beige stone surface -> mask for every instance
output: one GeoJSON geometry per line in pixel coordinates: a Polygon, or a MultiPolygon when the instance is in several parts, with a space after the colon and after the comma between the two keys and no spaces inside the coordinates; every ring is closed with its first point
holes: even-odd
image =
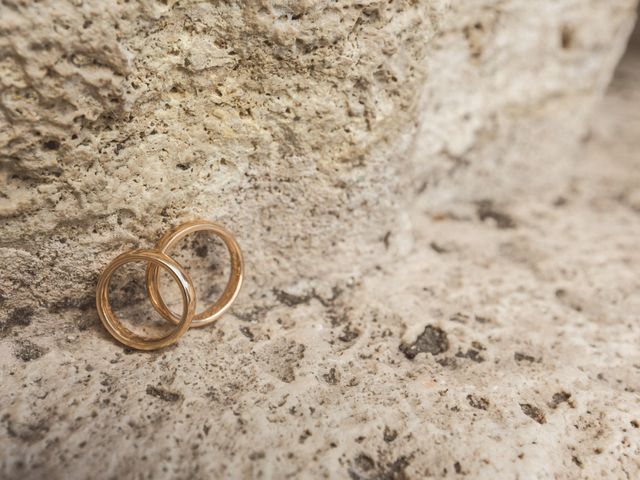
{"type": "Polygon", "coordinates": [[[27,283],[2,282],[6,298],[21,289],[40,304],[88,302],[100,267],[119,250],[153,242],[169,225],[198,216],[217,219],[237,232],[247,252],[252,285],[261,290],[291,283],[291,278],[315,278],[333,273],[338,263],[321,262],[329,256],[346,263],[359,252],[357,271],[372,265],[371,255],[380,250],[379,229],[395,225],[395,173],[415,133],[418,100],[425,81],[427,47],[443,15],[445,1],[414,2],[296,1],[273,3],[157,2],[63,2],[57,1],[4,5],[1,26],[3,47],[3,168],[3,259],[10,259],[16,271],[32,270],[27,283]],[[345,238],[345,230],[359,242],[345,238]]]}
{"type": "MultiPolygon", "coordinates": [[[[538,2],[485,0],[465,2],[297,2],[281,3],[7,2],[0,5],[0,113],[2,273],[0,280],[0,474],[1,478],[632,478],[640,475],[640,274],[640,171],[638,167],[640,54],[628,55],[604,103],[599,102],[633,21],[631,1],[538,2]],[[236,232],[247,257],[247,285],[231,313],[211,328],[189,332],[176,346],[156,353],[136,353],[114,344],[100,326],[91,303],[96,275],[107,260],[128,247],[151,244],[170,224],[199,215],[220,220],[236,232]]],[[[176,256],[191,267],[203,301],[218,294],[210,279],[221,280],[225,257],[218,247],[199,238],[176,256]]],[[[150,326],[138,271],[119,278],[114,296],[119,311],[150,326]]]]}
{"type": "Polygon", "coordinates": [[[633,0],[549,1],[540,6],[527,0],[421,1],[307,1],[227,3],[207,2],[134,2],[58,1],[4,1],[0,18],[0,127],[2,240],[0,257],[9,268],[0,285],[7,309],[90,304],[97,273],[118,251],[151,244],[170,226],[198,216],[220,220],[236,232],[248,253],[249,287],[258,291],[335,276],[343,281],[374,266],[383,249],[386,232],[410,229],[406,209],[421,191],[433,202],[448,202],[464,193],[470,199],[504,196],[536,180],[545,190],[567,163],[552,160],[557,155],[569,155],[586,128],[586,114],[601,94],[620,55],[633,20],[633,0]]]}

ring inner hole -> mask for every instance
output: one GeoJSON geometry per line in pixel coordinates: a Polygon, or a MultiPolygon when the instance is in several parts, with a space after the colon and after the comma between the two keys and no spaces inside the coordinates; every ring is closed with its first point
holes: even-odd
{"type": "MultiPolygon", "coordinates": [[[[229,254],[224,242],[212,232],[206,231],[198,231],[183,238],[166,253],[173,258],[189,273],[196,291],[196,298],[197,302],[196,313],[200,313],[215,303],[222,293],[227,283],[230,270],[229,254]]],[[[160,269],[159,290],[166,305],[176,316],[180,315],[182,304],[180,292],[170,287],[175,283],[170,274],[163,269],[160,269]]]]}
{"type": "MultiPolygon", "coordinates": [[[[109,287],[109,297],[111,309],[116,318],[128,329],[137,335],[147,338],[160,338],[170,333],[176,327],[161,317],[154,309],[148,297],[145,286],[145,271],[147,263],[143,261],[125,263],[113,273],[109,287]]],[[[167,292],[178,299],[176,310],[182,314],[182,298],[180,289],[171,275],[166,273],[169,283],[166,287],[167,292]]],[[[164,272],[164,268],[158,267],[164,272]]]]}

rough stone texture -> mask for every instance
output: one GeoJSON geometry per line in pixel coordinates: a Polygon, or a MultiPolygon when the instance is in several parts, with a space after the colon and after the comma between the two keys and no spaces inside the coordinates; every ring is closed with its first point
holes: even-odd
{"type": "Polygon", "coordinates": [[[327,284],[369,271],[383,251],[386,232],[410,229],[406,208],[420,191],[431,202],[447,202],[452,198],[502,197],[522,185],[551,179],[568,164],[553,159],[570,153],[585,130],[585,116],[606,85],[632,24],[632,0],[604,0],[534,3],[528,0],[420,1],[291,1],[278,3],[27,1],[5,0],[0,18],[0,105],[2,220],[0,259],[10,267],[0,286],[9,308],[90,304],[97,273],[114,254],[132,247],[152,244],[169,226],[194,217],[214,218],[234,229],[248,254],[249,289],[260,291],[327,279],[327,284]]]}
{"type": "Polygon", "coordinates": [[[53,2],[4,3],[0,28],[5,61],[2,69],[3,155],[3,258],[13,266],[1,287],[10,299],[19,289],[40,306],[58,302],[62,291],[74,304],[89,301],[97,272],[117,252],[138,244],[151,244],[169,225],[198,216],[217,219],[234,230],[248,253],[251,286],[261,290],[327,275],[357,254],[363,259],[341,276],[372,266],[366,256],[381,251],[379,227],[394,226],[397,182],[389,182],[415,134],[416,106],[425,82],[427,47],[443,15],[444,1],[302,2],[297,0],[270,5],[266,2],[161,4],[157,3],[53,2]],[[331,257],[338,262],[319,261],[331,257]]]}
{"type": "MultiPolygon", "coordinates": [[[[285,478],[637,478],[640,474],[640,312],[640,176],[638,172],[640,53],[630,54],[587,133],[587,115],[607,83],[632,21],[632,1],[551,2],[500,1],[414,2],[291,2],[276,8],[263,4],[5,2],[0,5],[2,201],[0,303],[0,478],[285,478]],[[248,259],[248,282],[232,313],[211,328],[190,332],[173,348],[151,354],[132,352],[113,343],[100,326],[92,306],[94,276],[114,254],[135,245],[148,245],[172,223],[197,215],[220,219],[237,233],[248,259]]],[[[180,254],[193,268],[201,293],[204,277],[220,276],[225,257],[199,239],[180,254]]],[[[135,282],[122,280],[113,298],[120,309],[142,319],[142,295],[135,282]]]]}
{"type": "Polygon", "coordinates": [[[474,0],[453,3],[448,22],[443,22],[442,32],[432,42],[428,57],[430,72],[422,102],[420,130],[412,154],[414,161],[414,188],[424,192],[425,202],[446,204],[454,199],[478,200],[490,197],[496,200],[506,200],[525,191],[558,189],[557,176],[570,174],[572,163],[562,160],[574,153],[577,142],[585,133],[585,120],[602,90],[610,83],[610,77],[633,20],[624,5],[606,1],[585,2],[580,0],[544,3],[526,1],[492,2],[474,0]]]}

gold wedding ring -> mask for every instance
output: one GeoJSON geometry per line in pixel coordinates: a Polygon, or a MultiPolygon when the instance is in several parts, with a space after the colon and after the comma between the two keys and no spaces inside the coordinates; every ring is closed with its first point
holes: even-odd
{"type": "Polygon", "coordinates": [[[154,350],[170,345],[179,339],[190,326],[194,316],[196,299],[194,287],[188,274],[177,262],[163,253],[153,250],[140,249],[126,252],[118,256],[108,265],[99,278],[97,286],[96,299],[96,304],[99,316],[105,327],[114,338],[127,346],[141,350],[154,350]],[[177,325],[165,336],[153,339],[144,338],[125,327],[115,316],[112,311],[109,300],[109,286],[112,276],[117,269],[126,264],[134,261],[145,261],[165,268],[175,280],[181,290],[183,305],[182,315],[177,325]]]}
{"type": "MultiPolygon", "coordinates": [[[[216,223],[204,220],[196,220],[181,225],[163,236],[156,245],[155,249],[163,253],[167,253],[183,238],[193,233],[203,231],[210,232],[218,236],[226,244],[230,257],[231,268],[228,281],[224,291],[217,301],[203,311],[196,314],[192,323],[191,327],[201,327],[210,324],[224,314],[231,305],[239,293],[243,279],[243,260],[240,248],[232,234],[227,230],[216,223]]],[[[160,315],[175,324],[179,323],[181,317],[169,310],[159,292],[159,283],[160,271],[157,264],[149,263],[146,273],[146,279],[147,291],[151,302],[160,315]]]]}
{"type": "Polygon", "coordinates": [[[240,248],[232,234],[221,226],[213,222],[202,220],[196,220],[181,225],[161,238],[154,249],[141,249],[129,251],[118,256],[107,266],[98,279],[96,294],[96,305],[99,316],[107,331],[118,341],[130,347],[142,350],[155,350],[169,345],[175,342],[191,327],[201,327],[212,323],[226,312],[238,295],[243,281],[243,260],[240,248]],[[182,266],[166,253],[187,235],[200,231],[211,232],[223,240],[230,254],[231,266],[228,282],[220,298],[213,304],[200,313],[196,314],[196,295],[190,276],[182,266]],[[128,329],[113,313],[109,300],[109,285],[114,272],[123,265],[138,261],[147,261],[146,280],[146,289],[153,307],[164,318],[174,324],[174,328],[166,335],[158,338],[145,338],[128,329]],[[159,290],[160,268],[164,268],[169,272],[180,288],[183,306],[181,316],[169,310],[162,297],[159,290]]]}

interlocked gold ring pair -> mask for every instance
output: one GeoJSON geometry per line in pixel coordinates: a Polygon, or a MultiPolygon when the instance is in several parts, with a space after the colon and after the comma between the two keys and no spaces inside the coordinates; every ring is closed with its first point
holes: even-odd
{"type": "Polygon", "coordinates": [[[195,220],[181,225],[166,234],[159,240],[154,249],[139,249],[126,252],[118,256],[107,266],[98,279],[96,298],[97,311],[102,322],[111,335],[120,342],[130,347],[141,350],[155,350],[169,345],[175,342],[191,327],[201,327],[212,323],[226,312],[239,293],[243,279],[243,258],[238,243],[230,232],[218,224],[204,220],[195,220]],[[196,298],[195,290],[188,274],[182,266],[166,253],[186,236],[199,231],[211,232],[219,237],[225,244],[230,255],[231,269],[227,284],[220,298],[212,305],[200,313],[195,314],[196,298]],[[148,261],[146,273],[146,288],[152,305],[161,316],[176,326],[167,334],[159,338],[145,338],[131,331],[117,319],[111,308],[108,295],[110,281],[115,271],[123,265],[138,261],[148,261]],[[181,291],[183,306],[181,315],[177,315],[168,308],[161,296],[159,289],[160,267],[165,268],[177,283],[181,291]]]}

